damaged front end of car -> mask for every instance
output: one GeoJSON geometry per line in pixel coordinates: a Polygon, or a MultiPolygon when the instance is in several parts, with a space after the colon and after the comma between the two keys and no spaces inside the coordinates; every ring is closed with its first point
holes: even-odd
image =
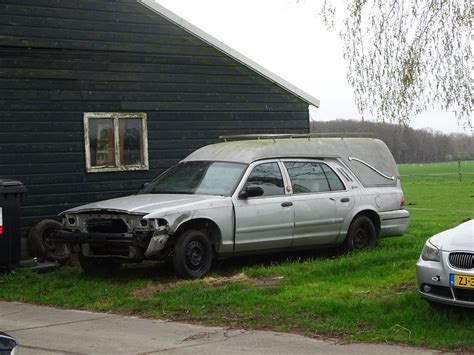
{"type": "Polygon", "coordinates": [[[146,259],[155,260],[164,260],[170,251],[168,240],[170,236],[169,225],[165,219],[146,219],[144,214],[135,214],[119,211],[100,211],[66,212],[62,217],[62,228],[57,236],[70,244],[78,246],[79,250],[84,257],[99,258],[105,258],[119,262],[140,262],[146,259]]]}

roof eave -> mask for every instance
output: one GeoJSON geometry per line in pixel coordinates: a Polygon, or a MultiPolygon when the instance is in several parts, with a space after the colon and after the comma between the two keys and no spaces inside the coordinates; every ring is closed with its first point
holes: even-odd
{"type": "Polygon", "coordinates": [[[164,7],[153,0],[137,0],[137,2],[164,17],[189,33],[197,37],[211,46],[231,57],[235,60],[284,89],[290,92],[312,106],[320,107],[320,101],[316,98],[300,89],[274,73],[263,67],[257,63],[210,35],[164,7]]]}

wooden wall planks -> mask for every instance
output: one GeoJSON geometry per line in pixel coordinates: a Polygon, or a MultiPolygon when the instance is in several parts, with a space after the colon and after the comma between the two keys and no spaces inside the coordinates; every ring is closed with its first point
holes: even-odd
{"type": "Polygon", "coordinates": [[[219,135],[262,132],[307,132],[309,128],[308,105],[292,94],[132,0],[0,0],[0,177],[22,180],[29,189],[24,203],[22,223],[24,230],[42,219],[53,217],[63,210],[80,204],[134,193],[146,182],[197,148],[217,141],[219,135]],[[106,173],[85,173],[83,113],[92,111],[119,112],[131,111],[146,112],[148,116],[148,138],[150,170],[106,173]]]}

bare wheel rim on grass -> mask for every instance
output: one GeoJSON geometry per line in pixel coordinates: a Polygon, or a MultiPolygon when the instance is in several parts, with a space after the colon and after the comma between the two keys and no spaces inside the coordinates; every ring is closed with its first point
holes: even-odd
{"type": "Polygon", "coordinates": [[[27,238],[31,253],[35,256],[49,260],[64,263],[71,257],[71,249],[68,243],[55,240],[53,233],[57,232],[61,227],[60,223],[54,220],[47,219],[39,222],[31,228],[27,238]]]}
{"type": "Polygon", "coordinates": [[[375,246],[376,240],[376,233],[375,228],[371,220],[366,216],[359,216],[354,219],[349,229],[345,245],[348,250],[360,250],[369,249],[375,246]]]}
{"type": "Polygon", "coordinates": [[[177,275],[184,278],[199,278],[205,276],[210,270],[212,263],[212,248],[208,238],[204,233],[198,230],[190,229],[183,232],[178,238],[174,247],[173,266],[177,275]]]}

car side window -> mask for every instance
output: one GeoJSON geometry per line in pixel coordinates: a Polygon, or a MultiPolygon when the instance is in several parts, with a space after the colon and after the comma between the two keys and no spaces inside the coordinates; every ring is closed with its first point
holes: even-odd
{"type": "Polygon", "coordinates": [[[324,164],[321,164],[323,170],[326,175],[327,179],[328,179],[330,188],[332,191],[345,190],[345,186],[344,185],[340,179],[330,167],[324,164]]]}
{"type": "Polygon", "coordinates": [[[331,191],[325,174],[320,164],[311,162],[284,162],[285,166],[288,172],[292,185],[293,193],[309,193],[331,191]]]}
{"type": "Polygon", "coordinates": [[[254,186],[258,186],[262,188],[264,192],[263,196],[267,196],[284,195],[284,184],[281,172],[279,167],[277,163],[273,162],[274,163],[264,163],[259,165],[255,167],[249,176],[245,185],[244,188],[251,185],[254,186]]]}

